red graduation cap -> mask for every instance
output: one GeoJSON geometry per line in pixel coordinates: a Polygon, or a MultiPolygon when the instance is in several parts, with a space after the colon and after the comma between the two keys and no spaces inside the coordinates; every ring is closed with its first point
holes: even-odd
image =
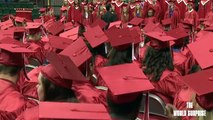
{"type": "Polygon", "coordinates": [[[89,26],[94,27],[98,25],[99,25],[102,30],[107,24],[106,22],[99,18],[89,26]]]}
{"type": "Polygon", "coordinates": [[[41,29],[40,28],[42,24],[41,23],[27,22],[27,26],[25,28],[30,31],[28,32],[31,34],[37,33],[35,32],[40,32],[41,29]]]}
{"type": "Polygon", "coordinates": [[[3,31],[4,30],[6,29],[14,26],[13,21],[10,19],[6,21],[0,23],[0,27],[3,31]]]}
{"type": "Polygon", "coordinates": [[[49,52],[46,56],[50,63],[54,67],[56,71],[62,79],[72,80],[77,81],[82,81],[86,82],[86,78],[84,76],[78,68],[70,58],[70,57],[63,55],[59,55],[53,52],[49,52]]]}
{"type": "Polygon", "coordinates": [[[143,21],[143,19],[141,18],[135,17],[128,23],[135,26],[136,26],[140,25],[143,21]]]}
{"type": "Polygon", "coordinates": [[[38,23],[42,23],[42,19],[34,19],[33,22],[38,23]]]}
{"type": "Polygon", "coordinates": [[[188,75],[182,77],[184,81],[188,86],[194,90],[197,95],[196,98],[196,100],[201,107],[207,110],[212,110],[213,108],[213,102],[212,104],[213,98],[213,80],[213,68],[212,68],[205,70],[195,73],[188,75]]]}
{"type": "Polygon", "coordinates": [[[62,55],[69,57],[72,60],[75,65],[75,66],[79,67],[90,58],[91,58],[92,54],[91,53],[87,47],[87,46],[83,40],[84,39],[80,38],[71,44],[59,54],[62,55]]]}
{"type": "Polygon", "coordinates": [[[172,24],[172,22],[171,18],[166,18],[168,19],[163,19],[162,21],[162,25],[166,26],[172,24]]]}
{"type": "Polygon", "coordinates": [[[132,34],[131,36],[129,28],[119,29],[118,29],[114,27],[115,28],[108,29],[106,33],[107,34],[109,38],[108,40],[113,47],[120,49],[124,49],[127,47],[124,47],[128,45],[133,45],[131,44],[135,41],[132,39],[132,34]]]}
{"type": "Polygon", "coordinates": [[[0,41],[1,42],[0,45],[0,51],[1,49],[0,58],[0,63],[3,64],[13,66],[19,66],[23,67],[24,65],[24,59],[22,55],[22,53],[32,53],[35,51],[32,51],[26,48],[26,46],[20,42],[8,37],[5,38],[1,40],[0,41]]]}
{"type": "Polygon", "coordinates": [[[39,12],[42,13],[46,12],[46,8],[41,8],[40,7],[39,12]]]}
{"type": "Polygon", "coordinates": [[[72,81],[70,80],[65,79],[61,78],[57,72],[56,71],[54,67],[50,64],[47,65],[42,67],[41,70],[42,75],[50,81],[54,83],[56,85],[66,88],[71,89],[72,85],[72,81]]]}
{"type": "Polygon", "coordinates": [[[66,31],[72,29],[74,26],[72,22],[68,22],[64,24],[64,28],[65,26],[64,30],[66,31]]]}
{"type": "Polygon", "coordinates": [[[63,50],[67,47],[72,43],[73,43],[73,40],[61,37],[57,36],[54,36],[50,35],[49,37],[48,35],[50,45],[54,48],[58,49],[63,50]]]}
{"type": "Polygon", "coordinates": [[[111,118],[104,105],[100,104],[95,104],[77,103],[53,102],[40,102],[39,105],[39,119],[54,119],[73,120],[111,120],[111,118]]]}
{"type": "Polygon", "coordinates": [[[207,68],[213,66],[213,45],[212,36],[210,36],[202,40],[198,41],[195,42],[187,45],[194,57],[195,58],[202,69],[206,69],[207,68]]]}
{"type": "Polygon", "coordinates": [[[114,21],[116,22],[111,22],[109,26],[109,28],[114,27],[112,26],[120,27],[122,22],[120,21],[114,21]]]}
{"type": "Polygon", "coordinates": [[[148,22],[144,28],[142,29],[146,32],[150,32],[154,30],[158,25],[153,23],[154,22],[148,22]]]}
{"type": "Polygon", "coordinates": [[[138,26],[136,27],[130,28],[130,32],[131,36],[134,41],[134,44],[141,42],[141,38],[140,40],[141,34],[141,30],[138,26]]]}
{"type": "Polygon", "coordinates": [[[16,22],[21,22],[19,23],[25,22],[25,18],[19,17],[16,16],[15,19],[16,22]]]}
{"type": "Polygon", "coordinates": [[[63,6],[59,9],[63,12],[67,11],[67,7],[63,6]]]}
{"type": "Polygon", "coordinates": [[[78,34],[79,26],[75,27],[70,30],[64,32],[59,35],[61,37],[67,38],[72,40],[76,40],[78,38],[78,34]]]}
{"type": "Polygon", "coordinates": [[[48,32],[52,34],[53,35],[57,35],[63,31],[65,27],[63,23],[59,21],[57,21],[55,22],[48,27],[46,28],[48,32]]]}
{"type": "Polygon", "coordinates": [[[213,92],[213,86],[212,88],[213,84],[212,78],[213,76],[213,68],[210,68],[210,69],[199,71],[201,72],[198,72],[188,75],[182,77],[183,81],[196,92],[197,95],[200,96],[211,93],[213,92]]]}
{"type": "Polygon", "coordinates": [[[46,21],[43,25],[44,28],[47,29],[48,29],[48,27],[54,24],[55,20],[54,19],[50,19],[46,21]]]}
{"type": "Polygon", "coordinates": [[[43,24],[39,23],[31,22],[27,22],[27,26],[24,28],[29,29],[37,29],[43,24]]]}
{"type": "Polygon", "coordinates": [[[108,38],[99,26],[96,26],[92,28],[90,27],[88,27],[86,32],[83,33],[85,37],[90,44],[93,48],[96,47],[105,42],[109,39],[108,38]]]}
{"type": "Polygon", "coordinates": [[[13,28],[15,33],[21,33],[25,32],[25,27],[15,27],[13,28]]]}
{"type": "Polygon", "coordinates": [[[181,21],[184,25],[189,26],[193,26],[193,19],[183,19],[185,20],[181,21]]]}
{"type": "Polygon", "coordinates": [[[10,29],[6,30],[0,30],[0,40],[3,38],[8,37],[13,38],[14,36],[14,29],[10,29]]]}
{"type": "Polygon", "coordinates": [[[186,32],[183,28],[179,27],[177,28],[176,28],[166,32],[166,34],[175,38],[179,40],[179,39],[184,38],[189,36],[188,32],[187,34],[186,32]]]}
{"type": "Polygon", "coordinates": [[[177,39],[168,35],[164,32],[149,32],[144,34],[146,34],[146,35],[150,37],[160,41],[162,42],[173,41],[177,39]]]}
{"type": "Polygon", "coordinates": [[[135,96],[136,98],[138,94],[141,94],[141,92],[150,90],[154,89],[153,85],[151,83],[148,79],[144,74],[139,66],[140,65],[138,65],[134,63],[129,63],[131,64],[126,64],[111,66],[99,68],[97,68],[98,73],[100,74],[102,78],[105,82],[109,89],[112,94],[112,100],[116,103],[120,104],[125,103],[127,103],[135,99],[135,96]],[[125,98],[123,97],[124,95],[125,97],[125,98]]]}
{"type": "Polygon", "coordinates": [[[211,26],[204,29],[206,31],[213,31],[213,26],[211,26]]]}

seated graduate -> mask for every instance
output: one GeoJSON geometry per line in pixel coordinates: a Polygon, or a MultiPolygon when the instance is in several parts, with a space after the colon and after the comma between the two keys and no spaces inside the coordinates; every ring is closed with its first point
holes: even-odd
{"type": "MultiPolygon", "coordinates": [[[[68,102],[86,102],[85,98],[89,99],[88,95],[89,96],[93,96],[90,98],[93,100],[97,100],[94,102],[98,103],[100,102],[99,100],[100,96],[98,96],[98,92],[87,89],[87,97],[83,96],[86,94],[80,94],[82,93],[80,87],[82,87],[81,82],[83,83],[87,83],[86,79],[78,68],[72,63],[70,67],[70,62],[65,62],[65,64],[61,64],[60,66],[56,65],[61,62],[67,58],[62,58],[62,61],[60,61],[57,55],[53,53],[50,53],[48,57],[48,61],[49,59],[51,64],[42,67],[39,74],[38,79],[38,84],[37,89],[39,101],[43,101],[68,102]],[[68,71],[64,68],[65,66],[69,67],[68,71]],[[72,72],[69,71],[72,70],[72,72]]],[[[26,110],[23,114],[19,116],[19,119],[31,117],[29,118],[38,118],[38,114],[33,114],[29,112],[32,111],[38,111],[38,105],[37,107],[30,109],[26,110]]]]}
{"type": "Polygon", "coordinates": [[[171,0],[167,1],[169,2],[168,8],[166,12],[165,11],[164,19],[171,19],[171,27],[170,28],[172,29],[177,28],[178,24],[180,21],[180,17],[179,10],[177,6],[175,6],[175,0],[171,0]]]}
{"type": "Polygon", "coordinates": [[[172,103],[176,93],[181,88],[183,84],[179,77],[181,77],[179,73],[174,71],[175,68],[173,64],[173,60],[172,53],[170,50],[170,45],[168,41],[175,40],[175,38],[168,36],[164,33],[156,32],[149,32],[145,34],[150,38],[150,42],[146,49],[145,56],[141,63],[142,64],[142,68],[144,72],[152,83],[154,85],[155,89],[152,93],[159,95],[164,101],[165,102],[172,103]]]}
{"type": "Polygon", "coordinates": [[[20,27],[21,26],[25,26],[26,25],[26,21],[25,18],[19,17],[15,17],[14,22],[15,26],[20,27]]]}
{"type": "MultiPolygon", "coordinates": [[[[168,105],[168,111],[172,113],[172,109],[185,110],[187,110],[186,102],[196,102],[196,104],[194,104],[195,107],[192,109],[197,110],[198,110],[201,108],[199,107],[200,106],[204,109],[208,110],[207,114],[211,114],[211,116],[212,118],[212,101],[212,94],[213,90],[209,88],[212,84],[210,82],[212,79],[212,69],[213,63],[211,62],[207,62],[204,60],[208,58],[208,61],[212,61],[212,60],[211,56],[209,59],[209,54],[211,54],[211,46],[212,40],[207,38],[201,41],[198,41],[194,43],[188,45],[189,48],[196,60],[199,64],[199,66],[195,67],[197,66],[191,67],[193,68],[191,71],[192,74],[182,77],[183,81],[188,85],[179,90],[181,91],[177,91],[174,102],[174,106],[168,105]],[[198,107],[200,108],[196,108],[196,105],[198,102],[199,106],[198,107]],[[201,50],[200,51],[198,54],[197,50],[201,50]],[[195,98],[195,94],[197,94],[196,96],[196,100],[195,98]],[[200,71],[198,70],[203,69],[200,71]],[[197,73],[192,73],[195,72],[197,73]],[[201,80],[202,77],[202,82],[201,80]],[[203,101],[204,101],[206,102],[202,102],[203,101]],[[201,101],[202,103],[200,104],[201,101]]],[[[196,117],[192,117],[184,116],[186,117],[182,117],[182,119],[192,119],[196,117]]],[[[207,118],[210,117],[210,116],[206,116],[207,118]]]]}
{"type": "Polygon", "coordinates": [[[172,120],[196,120],[194,119],[203,120],[209,120],[213,118],[213,101],[212,103],[213,97],[212,98],[213,92],[213,90],[209,88],[211,87],[211,83],[208,82],[213,79],[212,78],[211,74],[213,70],[212,68],[211,68],[191,74],[183,77],[183,81],[188,85],[183,89],[181,89],[177,94],[175,98],[174,105],[169,104],[166,106],[168,117],[172,120]],[[204,110],[205,114],[201,115],[194,115],[192,116],[188,115],[180,117],[179,116],[175,116],[172,114],[174,111],[175,110],[204,110]],[[191,102],[192,104],[191,108],[187,106],[187,102],[191,102]],[[202,77],[202,83],[201,81],[200,77],[201,79],[202,77]]]}
{"type": "Polygon", "coordinates": [[[106,86],[102,79],[101,78],[97,73],[96,69],[100,67],[116,65],[127,63],[131,63],[132,61],[132,50],[133,50],[132,46],[132,42],[133,42],[130,36],[130,32],[128,28],[122,29],[113,28],[111,29],[110,29],[106,32],[105,32],[109,39],[108,41],[110,42],[111,47],[107,54],[106,58],[105,58],[98,56],[95,58],[94,69],[94,73],[96,77],[97,81],[96,81],[95,85],[104,86],[106,86]],[[118,35],[112,35],[116,33],[118,35]],[[129,35],[127,38],[126,35],[129,35]]]}
{"type": "Polygon", "coordinates": [[[101,76],[108,87],[107,94],[107,101],[109,112],[113,120],[134,120],[137,118],[142,100],[142,93],[145,91],[150,90],[154,88],[151,83],[146,77],[141,70],[139,65],[135,63],[127,63],[125,64],[102,67],[103,68],[98,68],[98,72],[101,76]]]}
{"type": "Polygon", "coordinates": [[[34,51],[35,51],[37,52],[26,57],[30,58],[29,59],[33,58],[38,60],[40,64],[43,64],[46,60],[45,55],[45,51],[44,46],[46,42],[45,42],[41,39],[45,39],[45,37],[42,37],[43,33],[42,32],[41,23],[27,23],[26,29],[28,30],[28,35],[26,37],[24,42],[28,43],[29,44],[28,48],[34,51]]]}
{"type": "MultiPolygon", "coordinates": [[[[6,120],[10,120],[14,119],[26,109],[34,106],[38,103],[34,101],[29,99],[23,95],[22,94],[19,89],[21,87],[19,83],[21,81],[23,81],[25,73],[24,68],[24,62],[23,53],[27,53],[34,52],[26,48],[24,44],[11,38],[7,37],[0,41],[1,42],[0,46],[1,50],[0,59],[1,57],[0,64],[0,118],[6,120]]],[[[36,86],[32,86],[30,87],[34,87],[36,86]]]]}

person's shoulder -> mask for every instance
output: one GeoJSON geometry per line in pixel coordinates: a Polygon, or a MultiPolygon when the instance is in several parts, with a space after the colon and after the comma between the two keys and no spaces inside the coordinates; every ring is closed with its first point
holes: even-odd
{"type": "Polygon", "coordinates": [[[175,71],[171,71],[166,69],[166,71],[165,69],[161,76],[160,80],[164,79],[168,79],[172,78],[172,79],[176,77],[180,77],[180,73],[179,73],[175,71]]]}
{"type": "Polygon", "coordinates": [[[38,116],[39,111],[39,107],[37,106],[33,107],[29,109],[26,109],[22,114],[18,116],[16,120],[38,120],[39,118],[39,114],[38,116]]]}

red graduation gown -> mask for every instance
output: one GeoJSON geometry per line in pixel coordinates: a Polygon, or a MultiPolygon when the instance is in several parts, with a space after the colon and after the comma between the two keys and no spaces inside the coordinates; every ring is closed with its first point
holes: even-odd
{"type": "Polygon", "coordinates": [[[18,116],[16,120],[39,120],[39,106],[36,106],[29,109],[26,109],[22,114],[18,116]]]}
{"type": "Polygon", "coordinates": [[[185,13],[187,10],[186,4],[182,1],[184,0],[177,0],[177,4],[176,4],[180,11],[180,19],[184,19],[185,13]]]}
{"type": "MultiPolygon", "coordinates": [[[[38,82],[33,82],[30,80],[28,80],[26,79],[24,74],[22,72],[20,75],[20,78],[18,82],[17,81],[17,86],[19,90],[22,95],[30,97],[36,99],[38,99],[37,87],[36,87],[38,84],[38,82]]],[[[31,80],[31,76],[27,76],[30,78],[31,80]]]]}
{"type": "Polygon", "coordinates": [[[89,103],[100,104],[104,104],[105,106],[107,105],[106,98],[106,91],[104,91],[97,89],[89,83],[83,83],[77,82],[73,82],[72,88],[74,91],[76,96],[80,103],[89,103]]]}
{"type": "MultiPolygon", "coordinates": [[[[0,113],[1,111],[0,116],[3,113],[8,112],[5,114],[13,114],[10,116],[5,115],[3,116],[8,117],[3,119],[7,120],[13,120],[15,119],[14,116],[16,117],[22,113],[25,109],[30,108],[38,104],[34,101],[30,100],[26,98],[22,95],[19,92],[16,85],[11,82],[10,82],[6,80],[0,79],[0,113]]],[[[2,119],[2,116],[1,117],[2,119]]]]}
{"type": "Polygon", "coordinates": [[[162,11],[161,8],[160,4],[157,2],[155,5],[151,4],[149,4],[149,8],[155,9],[153,10],[155,11],[154,18],[155,16],[158,21],[162,18],[161,17],[162,13],[160,12],[162,11]]]}
{"type": "Polygon", "coordinates": [[[26,56],[29,58],[35,58],[41,63],[39,64],[43,64],[46,60],[45,54],[45,50],[43,49],[44,43],[41,41],[37,42],[32,41],[28,42],[29,43],[29,47],[27,47],[31,50],[36,51],[35,53],[29,54],[26,56]]]}
{"type": "Polygon", "coordinates": [[[108,61],[108,60],[103,57],[99,55],[95,57],[95,66],[94,73],[97,77],[97,85],[100,86],[105,86],[106,87],[107,86],[104,81],[98,73],[96,69],[96,68],[100,67],[104,67],[105,65],[108,61]]]}
{"type": "MultiPolygon", "coordinates": [[[[187,102],[192,102],[192,96],[194,93],[194,91],[190,88],[185,86],[179,91],[178,91],[175,97],[174,101],[174,105],[177,109],[178,110],[189,110],[186,105],[187,105],[187,102]]],[[[195,117],[189,116],[183,116],[182,115],[181,120],[196,120],[195,117]]]]}
{"type": "Polygon", "coordinates": [[[178,11],[174,10],[174,12],[172,16],[170,18],[169,11],[168,10],[165,12],[164,19],[171,18],[172,22],[171,27],[172,29],[177,28],[178,24],[180,21],[180,16],[178,11]]]}
{"type": "Polygon", "coordinates": [[[81,24],[81,15],[82,17],[81,11],[79,6],[77,7],[73,5],[75,4],[72,4],[71,8],[70,6],[71,12],[71,20],[73,20],[75,22],[80,22],[81,24]]]}
{"type": "Polygon", "coordinates": [[[120,14],[122,9],[122,5],[125,3],[123,2],[118,3],[117,1],[113,4],[115,4],[115,11],[117,15],[118,20],[121,20],[121,14],[120,14]]]}
{"type": "Polygon", "coordinates": [[[209,12],[208,13],[205,18],[207,20],[203,23],[207,26],[212,26],[213,24],[213,12],[211,11],[209,12]]]}
{"type": "Polygon", "coordinates": [[[190,11],[187,11],[185,14],[184,20],[187,20],[192,21],[193,26],[191,27],[194,27],[196,29],[198,25],[198,21],[199,23],[198,18],[199,20],[197,12],[194,10],[190,11]]]}
{"type": "Polygon", "coordinates": [[[159,81],[157,82],[152,82],[152,83],[155,88],[152,92],[152,93],[156,94],[161,97],[164,101],[164,102],[168,103],[172,103],[177,91],[179,91],[182,87],[184,85],[181,79],[180,78],[180,74],[177,73],[177,72],[165,70],[162,75],[159,81]]]}
{"type": "Polygon", "coordinates": [[[176,69],[176,71],[182,75],[185,75],[186,63],[187,65],[186,61],[187,63],[187,57],[185,56],[180,52],[173,52],[173,62],[174,66],[176,69]]]}
{"type": "Polygon", "coordinates": [[[201,0],[199,4],[198,12],[199,18],[205,18],[208,12],[211,11],[211,0],[201,0]]]}

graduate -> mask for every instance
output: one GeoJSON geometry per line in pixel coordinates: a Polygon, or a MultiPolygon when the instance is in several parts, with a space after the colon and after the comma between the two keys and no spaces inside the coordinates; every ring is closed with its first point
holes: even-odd
{"type": "Polygon", "coordinates": [[[93,20],[91,11],[90,10],[90,4],[87,4],[83,5],[83,6],[82,10],[83,8],[82,13],[82,21],[83,25],[87,26],[88,25],[92,24],[93,21],[91,20],[93,20]]]}
{"type": "MultiPolygon", "coordinates": [[[[143,72],[140,69],[139,65],[135,63],[127,63],[129,64],[125,64],[110,66],[99,68],[98,67],[98,72],[101,76],[107,85],[108,86],[107,95],[107,100],[110,116],[111,114],[112,120],[134,120],[137,118],[140,108],[142,99],[144,99],[142,95],[143,92],[151,90],[154,88],[151,83],[152,82],[145,80],[141,80],[143,79],[147,79],[143,72]],[[127,89],[126,85],[127,86],[129,87],[127,89]],[[134,71],[134,72],[131,71],[135,70],[134,71]]],[[[145,113],[147,112],[146,110],[145,113]]]]}
{"type": "Polygon", "coordinates": [[[154,13],[154,17],[156,17],[156,20],[159,21],[160,21],[161,17],[161,12],[162,12],[160,4],[156,1],[158,0],[151,0],[151,4],[150,2],[148,9],[151,8],[155,11],[154,13]]]}
{"type": "Polygon", "coordinates": [[[42,33],[43,35],[41,28],[41,23],[27,23],[26,29],[28,30],[28,34],[25,39],[24,42],[28,43],[29,44],[28,48],[32,50],[37,51],[36,53],[31,54],[30,53],[28,57],[29,59],[30,62],[30,59],[37,59],[40,65],[42,65],[46,60],[45,54],[44,50],[45,51],[43,47],[45,43],[42,40],[42,33]]]}
{"type": "Polygon", "coordinates": [[[198,12],[197,10],[199,17],[200,18],[205,18],[207,15],[210,10],[211,12],[212,1],[210,0],[200,0],[199,3],[200,1],[198,8],[198,12]]]}
{"type": "Polygon", "coordinates": [[[180,80],[180,74],[174,70],[176,69],[175,68],[173,62],[172,54],[170,50],[170,46],[168,41],[175,40],[175,38],[168,36],[164,33],[156,32],[149,32],[145,34],[150,38],[149,46],[148,46],[144,55],[145,56],[143,60],[141,61],[142,69],[146,75],[152,83],[155,88],[156,89],[152,92],[155,94],[159,96],[167,103],[173,102],[175,95],[177,90],[181,89],[182,85],[183,85],[181,81],[180,80]],[[165,34],[163,35],[161,37],[161,34],[165,34]]]}
{"type": "Polygon", "coordinates": [[[132,18],[137,17],[141,18],[145,15],[142,14],[144,14],[143,9],[140,3],[142,2],[138,1],[135,3],[135,6],[132,12],[132,16],[133,14],[132,18]]]}
{"type": "Polygon", "coordinates": [[[212,26],[213,24],[213,1],[211,5],[211,10],[209,10],[209,13],[208,11],[205,17],[205,20],[203,24],[206,26],[204,27],[212,26]]]}
{"type": "Polygon", "coordinates": [[[106,26],[109,26],[110,23],[116,21],[117,19],[117,15],[112,7],[112,5],[111,4],[107,4],[106,7],[106,13],[102,16],[102,20],[104,20],[108,25],[106,26]]]}
{"type": "Polygon", "coordinates": [[[191,27],[189,28],[190,30],[191,40],[194,41],[195,33],[197,32],[197,28],[198,24],[199,20],[198,22],[199,17],[197,13],[194,9],[194,2],[193,0],[189,0],[187,3],[187,8],[188,10],[185,14],[184,21],[188,22],[187,23],[186,22],[187,26],[191,27]]]}
{"type": "Polygon", "coordinates": [[[1,42],[0,46],[1,50],[1,56],[0,54],[1,59],[0,64],[1,62],[0,68],[1,66],[0,75],[0,89],[0,100],[1,98],[0,105],[0,118],[3,119],[16,119],[17,116],[26,109],[34,106],[37,105],[37,102],[29,99],[27,97],[23,96],[19,90],[18,82],[23,80],[24,76],[23,72],[24,68],[24,62],[23,53],[30,53],[34,52],[26,48],[24,44],[13,39],[8,37],[6,37],[0,41],[1,42]]]}
{"type": "Polygon", "coordinates": [[[81,17],[82,15],[82,11],[81,13],[82,9],[80,3],[78,0],[74,0],[74,4],[71,4],[71,8],[70,6],[71,12],[71,20],[73,23],[82,22],[81,19],[82,21],[81,17]]]}
{"type": "Polygon", "coordinates": [[[165,11],[164,19],[171,19],[172,22],[170,26],[171,26],[171,29],[177,28],[179,21],[180,23],[180,18],[179,9],[175,6],[175,2],[176,1],[172,0],[167,1],[169,2],[168,8],[166,12],[165,11]]]}
{"type": "Polygon", "coordinates": [[[66,7],[63,7],[59,10],[61,11],[60,20],[62,23],[66,23],[68,20],[68,12],[66,7]]]}
{"type": "Polygon", "coordinates": [[[175,120],[181,119],[184,120],[192,120],[196,119],[203,120],[209,120],[213,118],[213,114],[212,112],[213,108],[212,99],[213,101],[212,94],[213,90],[209,87],[211,87],[211,83],[208,82],[210,78],[211,79],[212,68],[205,70],[182,77],[184,81],[186,84],[185,88],[178,92],[177,91],[177,96],[175,97],[174,106],[170,104],[167,105],[166,108],[169,114],[168,115],[170,119],[175,120]],[[206,112],[207,113],[203,116],[204,115],[196,116],[183,116],[181,117],[173,116],[171,112],[175,111],[173,110],[205,110],[206,112]],[[191,108],[187,107],[187,102],[191,102],[193,107],[191,108]],[[204,78],[201,84],[199,81],[200,81],[200,77],[204,78]],[[199,84],[199,88],[198,86],[197,84],[199,84]],[[196,84],[195,82],[196,80],[196,84]]]}
{"type": "Polygon", "coordinates": [[[127,4],[123,4],[121,8],[121,17],[120,15],[121,19],[123,25],[124,24],[130,21],[130,16],[129,9],[129,5],[127,4]]]}
{"type": "Polygon", "coordinates": [[[116,1],[111,3],[114,4],[115,4],[115,11],[118,16],[118,19],[121,20],[121,14],[119,13],[122,13],[122,7],[124,3],[122,0],[114,0],[116,1]]]}

